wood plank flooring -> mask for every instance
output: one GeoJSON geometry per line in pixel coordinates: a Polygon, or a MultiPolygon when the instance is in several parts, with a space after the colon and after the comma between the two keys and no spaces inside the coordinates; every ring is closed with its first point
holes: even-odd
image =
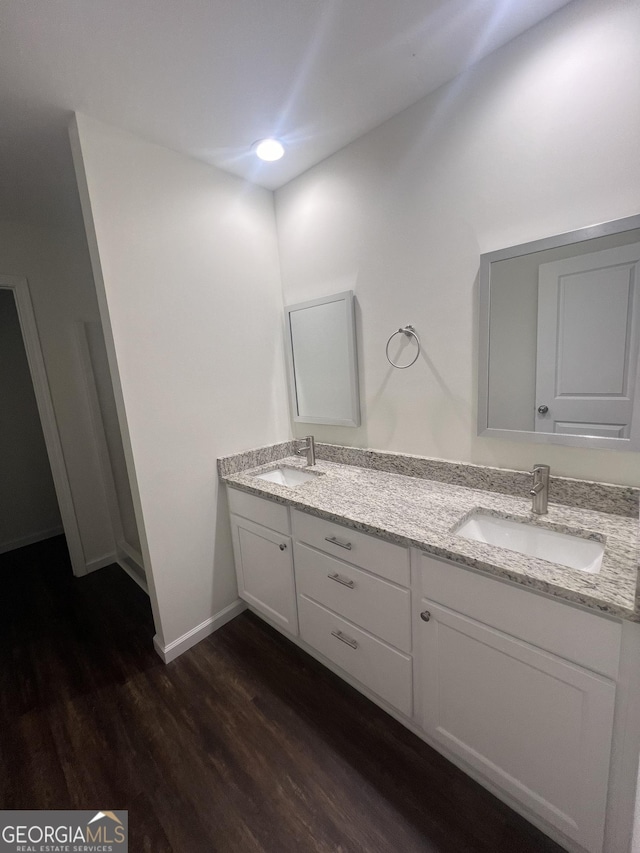
{"type": "Polygon", "coordinates": [[[166,667],[152,649],[153,624],[147,597],[118,567],[109,567],[80,580],[72,578],[63,537],[0,556],[0,808],[129,809],[130,853],[309,853],[317,851],[336,853],[550,853],[561,849],[392,719],[252,615],[244,614],[166,667]]]}

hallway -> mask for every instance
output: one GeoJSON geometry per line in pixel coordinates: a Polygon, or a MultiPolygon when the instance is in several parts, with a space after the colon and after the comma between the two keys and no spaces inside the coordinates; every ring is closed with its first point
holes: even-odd
{"type": "Polygon", "coordinates": [[[0,809],[52,808],[129,809],[130,853],[223,853],[341,851],[345,853],[407,853],[411,851],[523,853],[561,849],[372,704],[251,615],[246,613],[166,667],[152,648],[153,625],[147,597],[117,566],[109,567],[79,580],[72,577],[63,536],[0,556],[4,587],[0,607],[0,809]]]}

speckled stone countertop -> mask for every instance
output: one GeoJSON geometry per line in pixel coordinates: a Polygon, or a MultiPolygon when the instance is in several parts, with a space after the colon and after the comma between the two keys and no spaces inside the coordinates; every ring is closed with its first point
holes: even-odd
{"type": "Polygon", "coordinates": [[[256,478],[255,474],[281,466],[305,468],[305,461],[297,457],[288,457],[250,469],[222,475],[222,480],[229,485],[403,545],[416,547],[429,554],[448,559],[615,617],[640,621],[640,599],[637,592],[638,568],[638,519],[550,502],[547,516],[532,515],[530,499],[416,477],[365,468],[354,465],[320,461],[308,472],[318,472],[312,481],[292,488],[256,478]],[[596,575],[570,569],[488,544],[472,541],[456,535],[453,531],[467,515],[479,508],[490,514],[514,519],[606,542],[601,570],[596,575]]]}

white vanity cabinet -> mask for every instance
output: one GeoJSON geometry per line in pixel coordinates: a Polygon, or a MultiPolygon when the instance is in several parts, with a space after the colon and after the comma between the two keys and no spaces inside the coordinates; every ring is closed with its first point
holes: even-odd
{"type": "Polygon", "coordinates": [[[239,595],[245,601],[284,630],[295,636],[298,632],[298,623],[292,549],[288,508],[236,490],[229,490],[230,519],[239,595]]]}
{"type": "Polygon", "coordinates": [[[423,727],[428,736],[543,819],[593,853],[602,850],[616,690],[615,677],[620,646],[620,624],[542,598],[423,555],[420,559],[422,595],[417,606],[415,630],[418,636],[423,727]],[[546,650],[551,646],[563,656],[546,650]]]}
{"type": "MultiPolygon", "coordinates": [[[[271,623],[483,783],[572,850],[603,853],[608,803],[616,698],[628,677],[621,662],[622,623],[490,576],[284,505],[230,488],[228,492],[240,596],[271,623]]],[[[607,851],[628,849],[611,841],[611,824],[607,823],[607,851]]]]}

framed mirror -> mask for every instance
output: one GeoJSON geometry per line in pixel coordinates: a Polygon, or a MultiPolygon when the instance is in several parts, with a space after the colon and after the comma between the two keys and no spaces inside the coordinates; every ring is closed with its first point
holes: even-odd
{"type": "Polygon", "coordinates": [[[293,420],[298,422],[352,426],[360,426],[360,414],[353,291],[347,291],[327,297],[285,307],[286,350],[287,354],[290,396],[293,420]]]}
{"type": "Polygon", "coordinates": [[[640,450],[640,372],[638,365],[640,338],[640,215],[585,228],[480,256],[478,434],[506,439],[598,448],[640,450]]]}

